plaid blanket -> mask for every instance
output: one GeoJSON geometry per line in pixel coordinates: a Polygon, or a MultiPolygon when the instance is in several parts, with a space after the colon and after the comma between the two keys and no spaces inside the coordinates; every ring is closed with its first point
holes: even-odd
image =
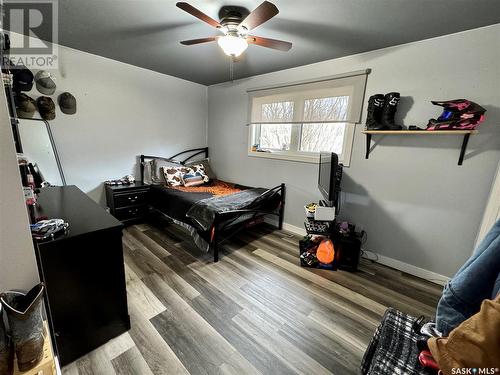
{"type": "Polygon", "coordinates": [[[419,351],[416,344],[417,340],[417,336],[413,333],[412,324],[416,319],[393,308],[388,308],[385,313],[381,323],[377,329],[364,355],[361,366],[361,373],[364,375],[390,375],[394,374],[409,375],[427,375],[436,374],[432,370],[423,368],[418,359],[419,351]]]}

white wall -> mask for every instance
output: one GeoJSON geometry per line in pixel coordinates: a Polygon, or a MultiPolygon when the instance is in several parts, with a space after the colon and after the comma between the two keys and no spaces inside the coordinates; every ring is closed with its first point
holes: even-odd
{"type": "Polygon", "coordinates": [[[39,281],[33,245],[29,229],[29,222],[23,194],[10,121],[9,114],[6,104],[5,94],[4,90],[0,90],[0,220],[0,292],[11,289],[21,289],[28,290],[39,281]]]}
{"type": "MultiPolygon", "coordinates": [[[[207,146],[207,87],[198,84],[60,46],[59,51],[59,70],[54,72],[58,89],[52,97],[57,104],[57,96],[64,91],[70,91],[77,99],[78,109],[76,115],[64,115],[57,106],[56,119],[50,122],[67,183],[76,185],[101,204],[105,204],[104,191],[102,183],[105,179],[119,178],[127,174],[138,174],[137,155],[146,154],[167,156],[188,148],[207,146]]],[[[38,279],[38,275],[31,237],[28,230],[29,223],[25,206],[7,109],[5,104],[0,104],[0,291],[9,288],[29,289],[38,279]]],[[[29,95],[35,99],[41,95],[34,86],[29,95]]],[[[4,94],[0,94],[0,102],[5,103],[4,94]]],[[[17,36],[11,32],[11,38],[14,43],[17,36]]]]}
{"type": "Polygon", "coordinates": [[[367,82],[366,99],[372,94],[399,91],[402,96],[398,117],[407,125],[426,126],[428,118],[439,116],[440,108],[432,105],[429,100],[455,99],[464,97],[477,102],[487,109],[487,121],[480,126],[480,134],[471,138],[464,166],[457,166],[461,138],[456,136],[424,137],[385,137],[375,148],[368,161],[364,159],[365,139],[362,133],[363,125],[357,125],[350,169],[346,167],[342,186],[345,193],[341,215],[364,227],[369,235],[366,248],[388,257],[450,277],[470,255],[479,226],[500,154],[500,25],[493,26],[276,72],[209,87],[209,113],[208,128],[209,146],[216,173],[224,179],[250,185],[270,187],[282,182],[287,184],[285,223],[303,227],[303,204],[321,198],[316,186],[318,165],[247,157],[247,89],[256,87],[315,78],[368,68],[373,69],[367,82]]]}
{"type": "MultiPolygon", "coordinates": [[[[202,85],[65,47],[59,46],[59,70],[54,72],[56,78],[57,90],[51,97],[56,103],[58,95],[66,90],[77,98],[77,113],[73,115],[64,115],[57,106],[56,119],[50,122],[67,183],[76,185],[98,202],[105,205],[104,191],[102,182],[108,179],[116,179],[128,174],[138,174],[137,156],[141,154],[168,156],[192,147],[203,147],[207,145],[207,87],[202,85]]],[[[41,95],[34,86],[29,95],[35,99],[41,95]]]]}

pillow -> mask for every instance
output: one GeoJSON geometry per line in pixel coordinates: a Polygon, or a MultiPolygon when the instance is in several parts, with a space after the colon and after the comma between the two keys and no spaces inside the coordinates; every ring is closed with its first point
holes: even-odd
{"type": "Polygon", "coordinates": [[[183,181],[183,176],[190,173],[195,174],[191,168],[182,166],[171,166],[169,167],[162,167],[162,171],[165,179],[166,184],[169,186],[181,186],[183,181]]]}
{"type": "Polygon", "coordinates": [[[161,170],[164,168],[178,167],[182,166],[180,163],[174,160],[153,159],[151,162],[151,177],[152,183],[157,184],[161,184],[166,183],[164,172],[161,170]]]}
{"type": "Polygon", "coordinates": [[[210,178],[208,179],[216,179],[216,176],[211,167],[209,163],[209,159],[207,158],[197,161],[191,161],[186,163],[186,167],[187,166],[191,167],[193,165],[202,164],[204,167],[206,175],[210,178]]]}
{"type": "Polygon", "coordinates": [[[153,177],[152,173],[153,169],[153,160],[148,161],[144,162],[144,169],[143,182],[146,184],[153,184],[152,177],[153,177]]]}
{"type": "Polygon", "coordinates": [[[194,186],[198,186],[204,184],[203,178],[204,177],[191,174],[187,174],[183,176],[183,185],[187,187],[194,186]]]}
{"type": "Polygon", "coordinates": [[[192,171],[192,173],[194,176],[198,176],[202,177],[203,182],[207,183],[210,179],[208,175],[206,174],[204,166],[201,164],[195,164],[197,165],[192,165],[189,167],[192,171]]]}

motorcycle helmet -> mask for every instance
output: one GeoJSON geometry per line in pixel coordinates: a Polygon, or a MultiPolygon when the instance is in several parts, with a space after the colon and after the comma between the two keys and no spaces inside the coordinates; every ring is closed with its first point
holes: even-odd
{"type": "Polygon", "coordinates": [[[444,107],[442,114],[436,119],[430,119],[426,130],[471,130],[476,128],[485,118],[484,114],[486,110],[476,103],[465,99],[455,99],[457,100],[441,101],[431,101],[432,104],[444,107]]]}

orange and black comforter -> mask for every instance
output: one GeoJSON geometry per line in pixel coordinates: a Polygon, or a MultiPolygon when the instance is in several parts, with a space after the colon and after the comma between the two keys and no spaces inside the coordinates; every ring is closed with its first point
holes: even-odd
{"type": "Polygon", "coordinates": [[[251,188],[233,184],[213,179],[210,183],[195,187],[166,187],[162,185],[151,185],[151,206],[171,218],[194,227],[200,232],[207,232],[217,211],[221,212],[231,210],[249,208],[255,209],[270,210],[276,209],[279,205],[279,196],[275,195],[269,200],[263,199],[256,205],[250,205],[255,197],[257,198],[268,189],[261,188],[251,188]]]}

